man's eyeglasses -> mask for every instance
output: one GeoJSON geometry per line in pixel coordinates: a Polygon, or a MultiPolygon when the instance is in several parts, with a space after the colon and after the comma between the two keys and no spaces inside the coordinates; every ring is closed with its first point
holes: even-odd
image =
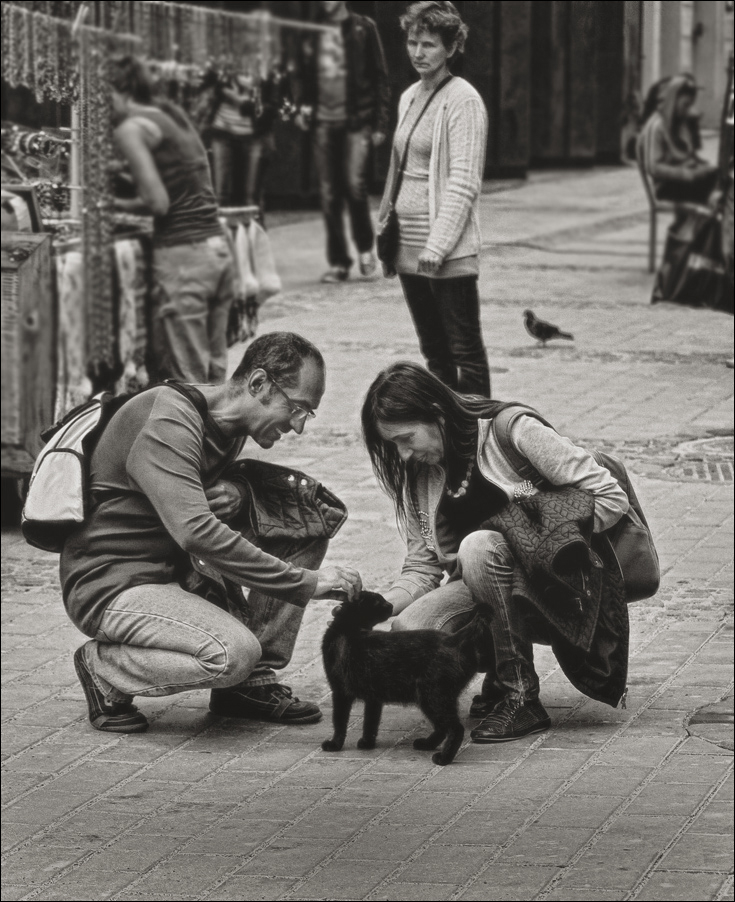
{"type": "Polygon", "coordinates": [[[289,407],[291,414],[290,420],[300,423],[306,422],[306,420],[315,418],[316,414],[311,408],[306,408],[295,402],[280,385],[273,376],[268,373],[266,374],[273,385],[286,401],[289,407]]]}

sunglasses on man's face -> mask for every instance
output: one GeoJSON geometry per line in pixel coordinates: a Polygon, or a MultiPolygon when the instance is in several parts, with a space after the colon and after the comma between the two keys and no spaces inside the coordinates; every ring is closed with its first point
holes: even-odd
{"type": "Polygon", "coordinates": [[[302,423],[309,419],[315,418],[316,414],[311,408],[307,408],[295,402],[280,385],[275,378],[268,374],[268,378],[287,403],[291,413],[290,420],[292,422],[302,423]]]}

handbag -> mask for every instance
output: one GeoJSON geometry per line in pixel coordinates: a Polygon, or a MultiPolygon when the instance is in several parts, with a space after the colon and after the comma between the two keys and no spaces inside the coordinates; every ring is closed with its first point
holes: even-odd
{"type": "MultiPolygon", "coordinates": [[[[657,593],[660,583],[660,565],[650,529],[623,462],[612,455],[596,450],[592,454],[597,463],[609,470],[629,499],[629,509],[615,525],[601,534],[603,540],[609,543],[624,581],[626,601],[632,602],[651,597],[657,593]]],[[[503,409],[493,420],[493,432],[503,454],[517,473],[537,486],[548,488],[547,482],[514,447],[510,440],[510,431],[513,421],[520,415],[532,415],[551,428],[550,424],[533,409],[520,405],[512,405],[503,409]]]]}
{"type": "Polygon", "coordinates": [[[387,215],[376,238],[376,246],[377,256],[390,275],[395,275],[395,262],[400,243],[400,228],[395,206],[401,187],[411,139],[415,130],[421,119],[436,95],[451,79],[451,74],[441,82],[434,90],[419,114],[408,135],[394,185],[387,215]]]}

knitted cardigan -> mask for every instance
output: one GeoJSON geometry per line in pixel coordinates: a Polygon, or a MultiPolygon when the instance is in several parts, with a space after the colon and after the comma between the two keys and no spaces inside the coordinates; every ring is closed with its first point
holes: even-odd
{"type": "MultiPolygon", "coordinates": [[[[484,103],[476,90],[461,77],[453,77],[431,102],[439,105],[435,120],[430,167],[429,192],[430,233],[426,246],[445,260],[478,255],[481,247],[479,205],[485,161],[488,129],[488,119],[484,103]]],[[[379,213],[379,229],[383,227],[390,211],[390,204],[400,163],[400,158],[394,143],[387,179],[379,213]]],[[[399,102],[399,126],[421,86],[419,81],[404,92],[399,102]]]]}

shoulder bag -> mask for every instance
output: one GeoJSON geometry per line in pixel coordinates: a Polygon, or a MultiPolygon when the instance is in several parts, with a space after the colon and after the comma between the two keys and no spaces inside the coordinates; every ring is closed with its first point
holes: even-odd
{"type": "MultiPolygon", "coordinates": [[[[660,566],[650,529],[623,462],[612,455],[595,450],[590,453],[599,465],[609,470],[628,497],[630,506],[628,512],[613,526],[602,534],[612,548],[624,581],[627,603],[651,597],[658,591],[660,580],[660,566]]],[[[511,425],[517,417],[525,414],[532,416],[551,428],[550,424],[539,414],[531,408],[520,405],[513,405],[502,410],[493,420],[493,432],[503,454],[519,475],[532,482],[535,486],[548,488],[548,483],[514,447],[510,439],[511,425]]]]}
{"type": "Polygon", "coordinates": [[[395,210],[395,204],[399,194],[407,161],[410,142],[414,132],[421,119],[438,92],[452,79],[451,74],[439,84],[432,93],[413,125],[407,138],[402,157],[393,188],[388,214],[377,236],[376,242],[377,256],[384,265],[390,275],[395,275],[395,262],[400,242],[400,228],[397,214],[395,210]]]}

